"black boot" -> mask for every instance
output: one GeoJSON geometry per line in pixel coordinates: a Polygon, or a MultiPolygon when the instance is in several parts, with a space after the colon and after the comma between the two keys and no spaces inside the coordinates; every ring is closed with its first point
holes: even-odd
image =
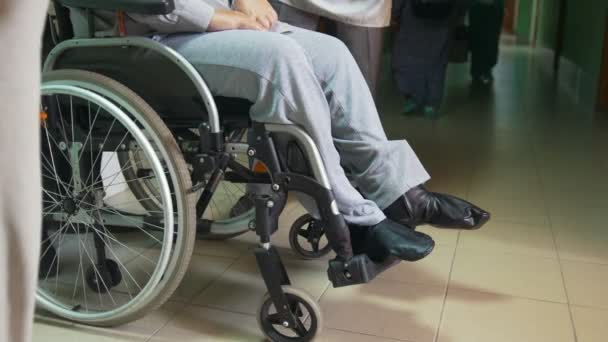
{"type": "Polygon", "coordinates": [[[406,229],[401,225],[389,219],[387,219],[376,225],[371,227],[366,227],[354,226],[350,228],[354,254],[366,254],[375,262],[380,263],[386,261],[389,256],[394,256],[402,260],[409,261],[417,261],[429,255],[432,251],[435,245],[434,241],[430,236],[412,229],[406,229]]]}
{"type": "Polygon", "coordinates": [[[399,223],[410,227],[414,227],[421,224],[428,224],[440,227],[447,228],[469,229],[472,230],[481,228],[490,218],[490,213],[462,199],[450,195],[432,192],[429,191],[422,185],[413,188],[384,210],[385,215],[389,218],[399,223]]]}

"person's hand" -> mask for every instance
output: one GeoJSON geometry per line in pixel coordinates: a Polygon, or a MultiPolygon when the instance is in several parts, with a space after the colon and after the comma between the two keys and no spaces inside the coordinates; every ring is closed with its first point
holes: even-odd
{"type": "Polygon", "coordinates": [[[233,6],[234,10],[241,12],[251,17],[267,29],[270,29],[278,20],[278,16],[276,12],[267,0],[235,0],[234,4],[233,6]]]}
{"type": "Polygon", "coordinates": [[[216,9],[207,29],[207,31],[243,30],[250,30],[265,31],[268,29],[262,25],[255,19],[241,12],[221,9],[216,9]]]}

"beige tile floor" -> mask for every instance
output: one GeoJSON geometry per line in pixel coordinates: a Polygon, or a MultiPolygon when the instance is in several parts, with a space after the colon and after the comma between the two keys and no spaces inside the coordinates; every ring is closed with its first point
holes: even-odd
{"type": "MultiPolygon", "coordinates": [[[[331,288],[325,274],[326,261],[299,261],[287,248],[286,229],[303,211],[293,202],[281,219],[282,230],[276,238],[294,283],[318,299],[325,316],[325,326],[320,341],[494,342],[608,342],[608,231],[604,217],[608,209],[606,174],[608,170],[608,116],[591,112],[574,103],[554,86],[550,78],[541,71],[542,58],[525,48],[505,47],[494,90],[484,93],[470,92],[464,65],[451,69],[444,116],[434,121],[419,117],[404,117],[399,114],[400,101],[387,80],[380,103],[387,132],[393,138],[408,138],[434,177],[430,184],[431,188],[465,197],[491,210],[495,218],[483,230],[474,232],[443,231],[427,227],[421,229],[436,238],[438,246],[431,256],[416,264],[400,264],[368,285],[337,289],[331,288]]],[[[224,243],[198,242],[190,273],[170,302],[141,320],[115,329],[99,329],[67,323],[39,316],[35,325],[34,340],[38,342],[165,341],[261,341],[263,337],[257,327],[254,314],[264,289],[251,252],[255,239],[248,235],[224,243]]]]}

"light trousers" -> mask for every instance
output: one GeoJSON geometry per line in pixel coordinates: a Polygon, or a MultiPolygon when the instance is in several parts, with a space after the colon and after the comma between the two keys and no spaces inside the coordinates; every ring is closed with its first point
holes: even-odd
{"type": "Polygon", "coordinates": [[[339,210],[350,224],[374,225],[386,219],[381,209],[387,207],[409,189],[427,181],[429,176],[406,140],[389,141],[383,129],[367,83],[347,47],[334,37],[298,28],[292,27],[286,32],[229,31],[201,34],[180,34],[166,37],[161,41],[175,49],[197,68],[215,95],[248,99],[254,104],[249,115],[258,122],[293,124],[300,126],[312,137],[321,154],[339,210]],[[348,169],[359,191],[352,186],[343,169],[348,169]]]}
{"type": "Polygon", "coordinates": [[[1,0],[0,5],[0,154],[2,168],[0,175],[0,341],[15,342],[30,341],[34,308],[34,296],[36,287],[41,226],[41,186],[39,160],[39,115],[40,55],[42,31],[47,4],[45,0],[1,0]]]}

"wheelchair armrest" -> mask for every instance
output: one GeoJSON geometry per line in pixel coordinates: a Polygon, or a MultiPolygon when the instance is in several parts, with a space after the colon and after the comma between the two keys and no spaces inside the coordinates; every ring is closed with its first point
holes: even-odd
{"type": "Polygon", "coordinates": [[[123,11],[131,13],[151,15],[163,15],[168,14],[174,11],[175,5],[173,0],[58,0],[59,3],[65,6],[86,9],[98,10],[119,11],[123,11]]]}

